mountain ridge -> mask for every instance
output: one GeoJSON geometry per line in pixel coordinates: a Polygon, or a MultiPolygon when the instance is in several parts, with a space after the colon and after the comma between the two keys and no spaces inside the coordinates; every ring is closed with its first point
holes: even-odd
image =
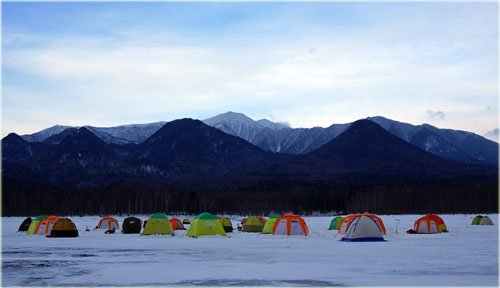
{"type": "MultiPolygon", "coordinates": [[[[218,129],[227,134],[239,137],[266,151],[289,154],[303,154],[313,151],[339,135],[353,123],[335,124],[325,128],[320,127],[306,128],[291,128],[283,124],[273,122],[266,119],[254,120],[244,114],[231,111],[203,120],[205,124],[218,129]]],[[[390,133],[423,150],[445,158],[471,163],[480,163],[489,165],[498,166],[498,144],[479,135],[466,131],[438,128],[428,124],[414,125],[389,119],[381,116],[374,116],[365,118],[378,124],[390,133]]],[[[163,126],[166,122],[162,121],[144,124],[134,124],[111,127],[101,127],[85,126],[105,142],[120,145],[141,143],[163,126]]],[[[23,139],[30,141],[47,137],[42,142],[52,144],[62,139],[65,135],[49,134],[54,132],[64,133],[65,129],[71,129],[75,127],[57,125],[30,135],[22,135],[23,139]]]]}

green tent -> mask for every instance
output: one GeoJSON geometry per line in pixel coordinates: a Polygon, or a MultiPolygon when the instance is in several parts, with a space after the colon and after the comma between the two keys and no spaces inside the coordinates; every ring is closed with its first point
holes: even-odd
{"type": "Polygon", "coordinates": [[[343,217],[339,216],[335,217],[334,217],[331,222],[329,228],[329,230],[339,230],[343,220],[343,217]]]}
{"type": "Polygon", "coordinates": [[[134,217],[128,217],[126,218],[125,218],[122,224],[122,233],[127,234],[139,234],[141,231],[142,227],[142,223],[141,219],[134,217]]]}
{"type": "Polygon", "coordinates": [[[169,220],[167,216],[163,214],[159,213],[155,213],[148,219],[146,223],[143,231],[141,235],[147,235],[158,234],[163,235],[167,234],[174,235],[174,232],[172,228],[169,220]]]}
{"type": "Polygon", "coordinates": [[[475,217],[474,217],[472,221],[471,225],[480,225],[481,219],[482,221],[483,216],[479,215],[475,217]]]}
{"type": "Polygon", "coordinates": [[[189,237],[196,237],[208,235],[218,235],[227,236],[227,235],[219,218],[212,214],[207,212],[206,212],[197,216],[192,220],[186,235],[189,237]]]}
{"type": "Polygon", "coordinates": [[[267,221],[266,221],[262,230],[262,234],[270,234],[274,231],[273,230],[275,223],[279,217],[282,217],[279,215],[275,214],[270,216],[269,217],[267,221]]]}
{"type": "Polygon", "coordinates": [[[40,222],[41,221],[49,216],[47,215],[41,215],[32,220],[32,221],[29,227],[28,226],[27,234],[34,234],[37,227],[40,222]]]}

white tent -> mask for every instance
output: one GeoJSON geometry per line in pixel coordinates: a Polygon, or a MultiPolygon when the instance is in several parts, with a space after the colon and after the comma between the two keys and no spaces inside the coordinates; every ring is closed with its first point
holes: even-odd
{"type": "Polygon", "coordinates": [[[486,216],[482,218],[479,224],[480,225],[494,225],[492,220],[487,216],[486,216]]]}
{"type": "Polygon", "coordinates": [[[363,241],[385,241],[383,238],[383,232],[377,221],[365,215],[362,215],[355,218],[348,227],[345,234],[341,240],[344,241],[360,242],[363,241]]]}

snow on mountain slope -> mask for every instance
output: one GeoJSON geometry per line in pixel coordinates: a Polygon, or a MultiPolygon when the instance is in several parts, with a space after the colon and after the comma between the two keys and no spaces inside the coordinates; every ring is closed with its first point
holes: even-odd
{"type": "Polygon", "coordinates": [[[84,126],[93,132],[102,140],[107,143],[120,144],[136,143],[135,144],[141,143],[161,128],[166,122],[162,121],[161,122],[157,122],[145,124],[138,124],[124,125],[113,127],[102,127],[84,126]]]}
{"type": "MultiPolygon", "coordinates": [[[[310,152],[322,146],[342,133],[349,127],[352,123],[334,124],[326,128],[319,127],[309,128],[291,128],[284,124],[262,119],[255,121],[241,113],[227,112],[202,121],[204,123],[231,135],[239,137],[267,151],[289,154],[301,154],[310,152]]],[[[445,158],[461,161],[481,163],[491,165],[498,165],[498,143],[470,132],[450,129],[441,129],[427,124],[415,125],[396,121],[379,116],[365,118],[378,124],[397,137],[424,150],[445,158]]],[[[124,125],[113,127],[101,127],[85,126],[105,142],[116,144],[141,143],[161,128],[167,122],[154,122],[156,123],[124,125]]],[[[48,138],[60,133],[70,127],[57,125],[30,135],[23,135],[22,138],[30,142],[43,142],[48,138]]],[[[60,141],[62,137],[55,137],[60,141]]]]}
{"type": "MultiPolygon", "coordinates": [[[[334,124],[326,128],[319,127],[309,128],[293,128],[276,126],[280,124],[263,119],[255,121],[241,113],[228,112],[205,120],[205,124],[221,130],[226,133],[242,138],[266,151],[290,154],[301,154],[310,152],[322,146],[342,133],[349,127],[352,123],[334,124]]],[[[440,129],[427,124],[415,125],[396,121],[379,116],[365,118],[378,124],[397,137],[424,150],[445,158],[468,162],[477,162],[492,165],[498,165],[498,144],[471,132],[447,129],[440,129]]]]}
{"type": "MultiPolygon", "coordinates": [[[[91,131],[104,142],[112,144],[120,144],[120,145],[132,143],[138,144],[142,142],[153,134],[163,126],[167,122],[163,121],[144,124],[133,124],[110,127],[105,127],[83,126],[91,131]]],[[[82,128],[79,126],[67,126],[57,125],[52,127],[42,130],[33,134],[23,135],[20,137],[29,142],[45,142],[49,144],[55,144],[61,141],[64,135],[57,136],[69,128],[75,129],[82,128]]]]}
{"type": "Polygon", "coordinates": [[[51,127],[47,128],[35,133],[21,136],[25,141],[32,142],[42,142],[46,139],[52,136],[60,133],[66,129],[72,127],[70,126],[56,125],[51,127]]]}
{"type": "Polygon", "coordinates": [[[260,119],[255,122],[265,127],[275,130],[279,130],[287,128],[291,128],[287,125],[282,123],[278,123],[270,121],[266,119],[260,119]]]}

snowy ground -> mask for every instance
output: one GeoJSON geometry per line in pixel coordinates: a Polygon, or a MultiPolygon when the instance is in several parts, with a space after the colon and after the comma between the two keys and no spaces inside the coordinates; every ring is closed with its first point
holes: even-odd
{"type": "MultiPolygon", "coordinates": [[[[295,236],[289,237],[237,232],[228,234],[229,238],[216,236],[202,237],[195,239],[185,237],[185,231],[176,231],[176,236],[149,236],[114,234],[110,235],[98,230],[85,233],[85,227],[94,228],[97,224],[99,217],[72,217],[79,230],[80,238],[55,239],[15,232],[24,218],[9,217],[2,219],[2,286],[101,286],[105,285],[122,286],[166,285],[227,286],[241,285],[248,286],[334,286],[339,285],[370,286],[475,285],[498,286],[498,226],[470,226],[473,215],[442,215],[450,232],[436,235],[408,235],[404,232],[412,227],[417,215],[394,216],[381,215],[387,228],[386,242],[372,242],[352,243],[340,242],[338,232],[327,230],[332,217],[305,217],[311,235],[307,237],[295,236]]],[[[231,217],[235,228],[241,217],[231,217]]],[[[498,215],[490,215],[494,222],[498,225],[498,215]]],[[[121,224],[124,217],[116,217],[121,224]]]]}

